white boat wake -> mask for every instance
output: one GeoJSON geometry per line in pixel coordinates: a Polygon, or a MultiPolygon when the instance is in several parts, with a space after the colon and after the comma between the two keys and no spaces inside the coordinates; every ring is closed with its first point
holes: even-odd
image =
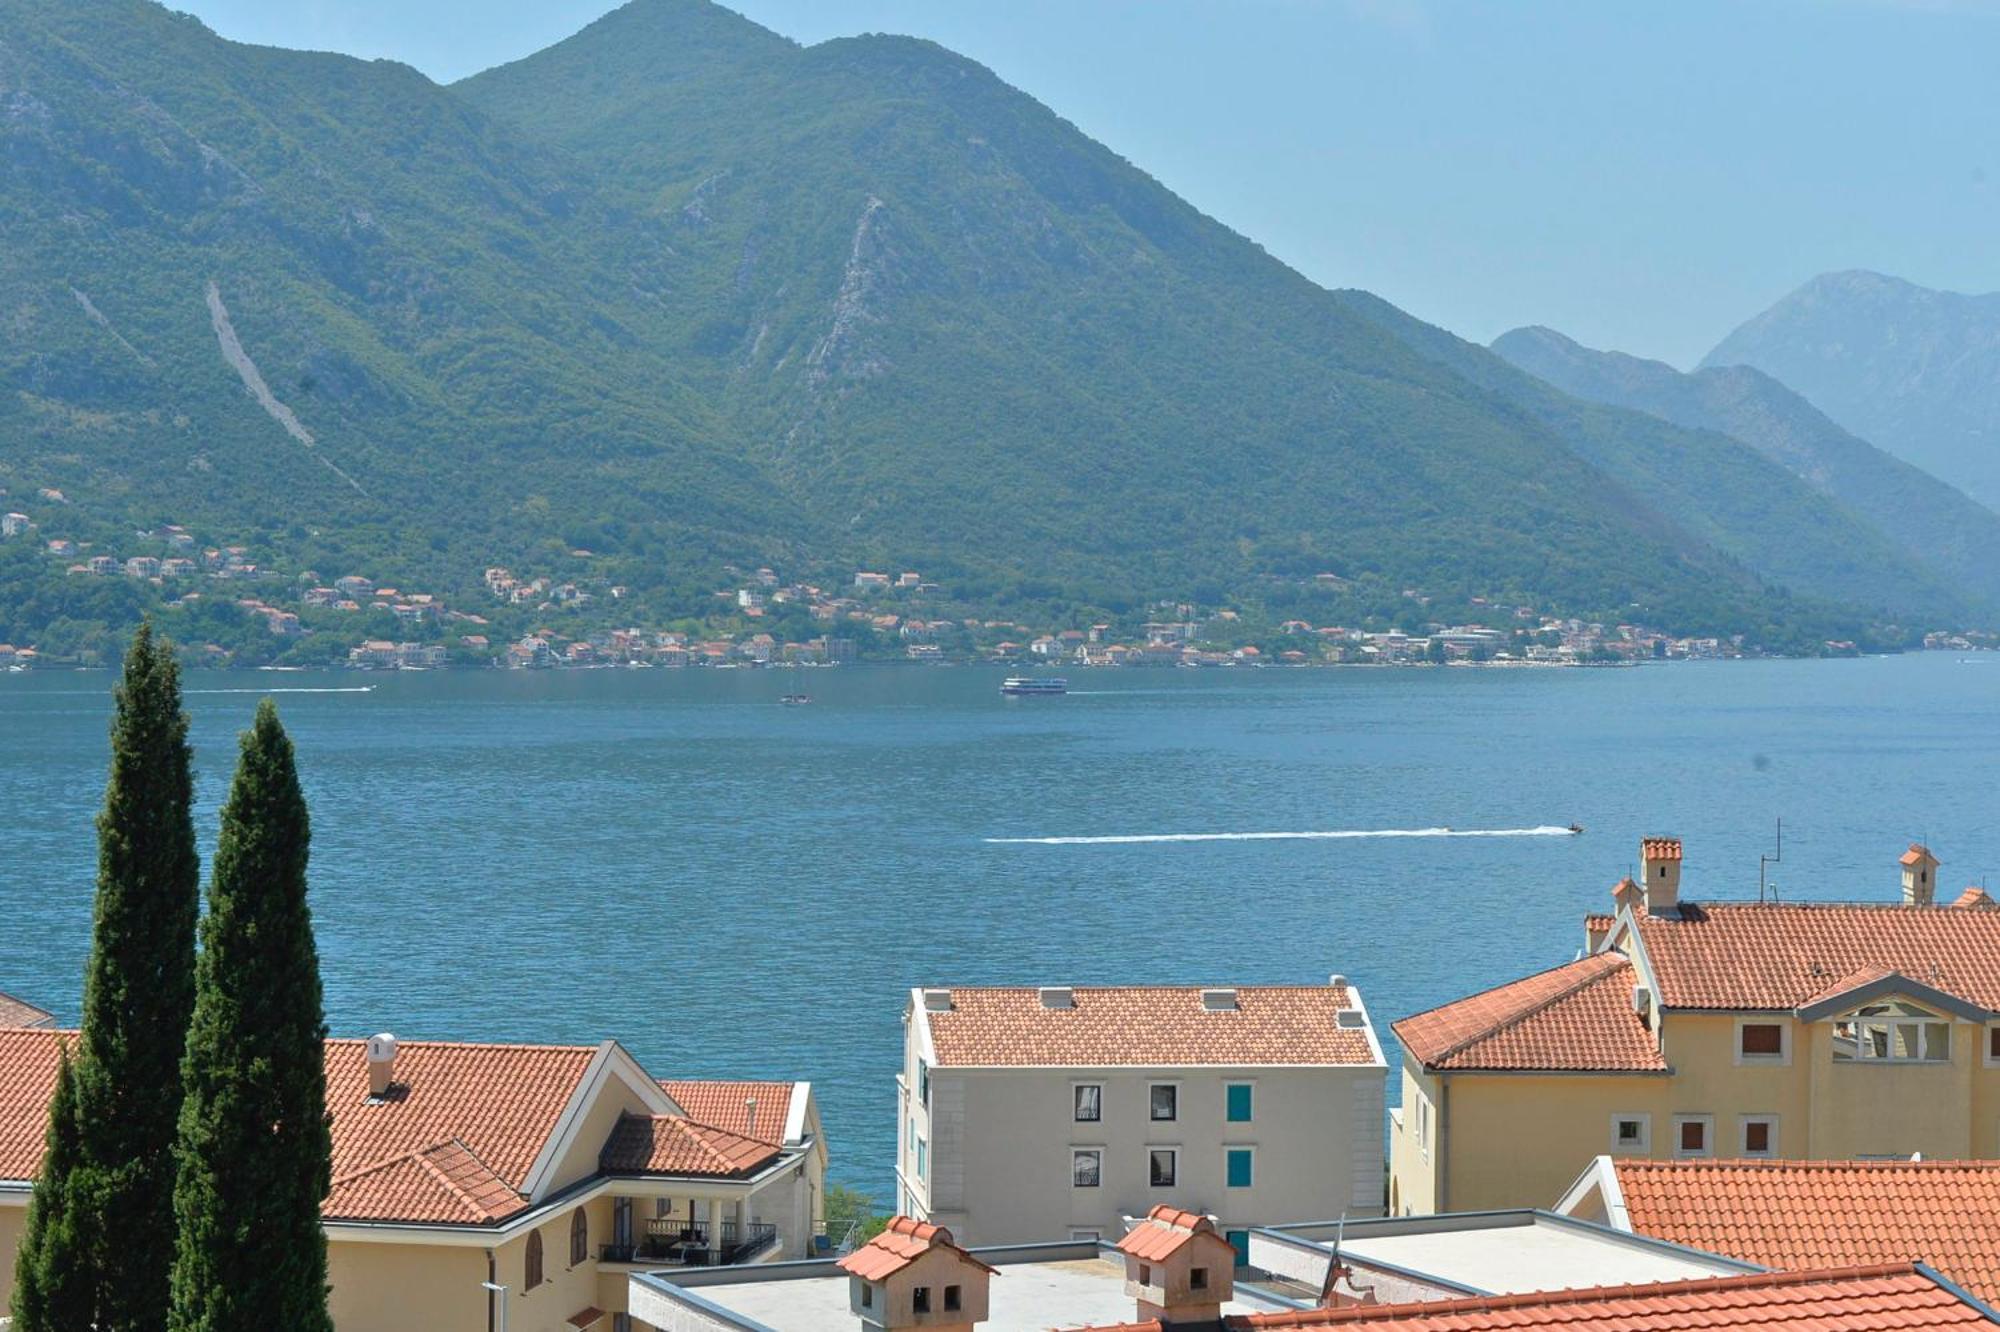
{"type": "Polygon", "coordinates": [[[244,694],[267,695],[300,694],[348,694],[373,692],[374,685],[347,687],[303,687],[187,689],[182,692],[191,695],[237,695],[244,694]]]}
{"type": "Polygon", "coordinates": [[[1409,838],[1485,838],[1568,837],[1576,834],[1569,826],[1544,825],[1527,828],[1497,829],[1459,829],[1448,827],[1409,829],[1183,833],[1094,836],[1021,837],[991,837],[983,839],[987,844],[1093,845],[1235,841],[1328,840],[1409,838]]]}

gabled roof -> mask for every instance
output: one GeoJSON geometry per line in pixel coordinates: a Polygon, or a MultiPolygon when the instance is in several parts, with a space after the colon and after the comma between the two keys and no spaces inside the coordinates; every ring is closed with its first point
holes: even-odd
{"type": "Polygon", "coordinates": [[[1800,1005],[1795,1011],[1803,1021],[1815,1021],[1844,1012],[1871,1001],[1895,995],[1907,997],[1945,1013],[1963,1017],[1970,1021],[1984,1021],[1991,1015],[1985,1009],[1887,967],[1869,966],[1841,979],[1800,1005]]]}
{"type": "Polygon", "coordinates": [[[1923,1260],[1986,1302],[2000,1296],[2000,1161],[1674,1161],[1621,1158],[1612,1162],[1632,1230],[1638,1233],[1780,1269],[1810,1269],[1844,1264],[1923,1260]]]}
{"type": "Polygon", "coordinates": [[[1791,1011],[1841,980],[1873,966],[1895,971],[1989,1011],[2000,1009],[2000,910],[1984,907],[1798,903],[1681,903],[1678,913],[1641,915],[1636,920],[1637,932],[1664,1008],[1791,1011]]]}
{"type": "Polygon", "coordinates": [[[938,1066],[1001,1067],[1337,1066],[1374,1064],[1380,1058],[1365,1024],[1341,1025],[1340,1013],[1358,1009],[1358,998],[1346,985],[1236,987],[1234,1008],[1206,1008],[1201,987],[1072,987],[1072,1007],[1045,1007],[1037,988],[954,987],[949,1011],[915,1006],[915,1018],[927,1022],[938,1066]]]}
{"type": "Polygon", "coordinates": [[[0,1028],[32,1028],[52,1025],[54,1020],[51,1014],[5,993],[0,993],[0,1028]]]}
{"type": "Polygon", "coordinates": [[[839,1268],[868,1281],[880,1281],[934,1250],[947,1251],[964,1263],[991,1273],[996,1271],[956,1244],[949,1229],[899,1214],[890,1220],[885,1229],[838,1262],[839,1268]]]}
{"type": "Polygon", "coordinates": [[[1602,952],[1398,1021],[1392,1027],[1404,1047],[1427,1068],[1446,1071],[1515,1070],[1661,1072],[1668,1068],[1632,1004],[1633,973],[1630,961],[1617,952],[1602,952]]]}
{"type": "Polygon", "coordinates": [[[800,1085],[789,1082],[704,1080],[661,1080],[660,1085],[689,1120],[766,1142],[782,1144],[794,1094],[800,1085]],[[755,1124],[751,1124],[749,1101],[756,1101],[755,1124]]]}
{"type": "Polygon", "coordinates": [[[696,1123],[682,1116],[647,1116],[623,1114],[607,1140],[600,1158],[600,1167],[608,1174],[735,1178],[748,1175],[782,1155],[779,1145],[696,1123]]]}
{"type": "MultiPolygon", "coordinates": [[[[1959,1327],[1991,1327],[1988,1312],[1916,1264],[1902,1264],[1794,1273],[1771,1273],[1631,1286],[1587,1288],[1525,1294],[1474,1297],[1407,1304],[1359,1305],[1298,1311],[1224,1316],[1219,1332],[1303,1332],[1319,1328],[1392,1326],[1399,1332],[1516,1332],[1544,1328],[1570,1332],[1722,1332],[1754,1328],[1759,1332],[1900,1332],[1959,1327]]],[[[1163,1332],[1158,1319],[1090,1330],[1094,1332],[1163,1332]]]]}
{"type": "Polygon", "coordinates": [[[1205,1215],[1161,1204],[1156,1206],[1122,1238],[1116,1247],[1118,1252],[1147,1261],[1161,1261],[1203,1235],[1218,1244],[1228,1244],[1216,1231],[1213,1221],[1205,1215]]]}
{"type": "Polygon", "coordinates": [[[1899,859],[1899,864],[1906,866],[1915,866],[1926,863],[1935,864],[1939,863],[1934,855],[1922,844],[1912,843],[1909,848],[1899,859]]]}

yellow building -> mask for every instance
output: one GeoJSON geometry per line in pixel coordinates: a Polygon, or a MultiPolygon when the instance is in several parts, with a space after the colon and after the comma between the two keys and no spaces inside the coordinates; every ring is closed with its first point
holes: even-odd
{"type": "MultiPolygon", "coordinates": [[[[807,1256],[819,1231],[826,1154],[809,1083],[656,1081],[620,1045],[542,1046],[401,1042],[378,1038],[327,1041],[325,1059],[334,1156],[332,1190],[324,1205],[334,1324],[357,1332],[572,1332],[641,1332],[624,1311],[630,1271],[807,1256]]],[[[74,1034],[45,1029],[0,1029],[0,1272],[11,1276],[41,1148],[60,1044],[74,1034]]]]}
{"type": "Polygon", "coordinates": [[[1919,845],[1901,857],[1902,898],[1876,903],[1682,902],[1682,843],[1657,837],[1642,843],[1642,883],[1625,880],[1614,889],[1615,913],[1587,918],[1587,954],[1575,961],[1393,1024],[1404,1049],[1400,1107],[1391,1115],[1391,1211],[1397,1214],[1553,1205],[1592,1157],[1832,1159],[1923,1155],[1953,1159],[2000,1157],[2000,911],[1985,893],[1972,888],[1948,906],[1933,902],[1938,861],[1919,845]]]}

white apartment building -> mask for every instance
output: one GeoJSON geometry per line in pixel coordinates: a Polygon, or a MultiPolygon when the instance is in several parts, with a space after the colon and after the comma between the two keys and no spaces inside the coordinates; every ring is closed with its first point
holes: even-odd
{"type": "Polygon", "coordinates": [[[1160,1204],[1214,1216],[1241,1253],[1249,1224],[1382,1215],[1385,1193],[1383,1135],[1386,1062],[1358,990],[1336,974],[1327,984],[1223,987],[964,987],[912,989],[905,1012],[905,1056],[899,1078],[898,1208],[906,1215],[947,1227],[964,1242],[982,1245],[1117,1237],[1160,1204]]]}

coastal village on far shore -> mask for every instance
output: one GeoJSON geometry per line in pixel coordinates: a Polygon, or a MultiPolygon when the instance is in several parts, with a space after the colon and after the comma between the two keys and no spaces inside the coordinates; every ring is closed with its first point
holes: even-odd
{"type": "MultiPolygon", "coordinates": [[[[182,525],[139,533],[126,553],[97,552],[87,542],[43,535],[26,512],[0,513],[0,540],[35,540],[68,577],[133,579],[158,593],[169,610],[222,599],[261,624],[277,645],[328,633],[346,647],[314,663],[363,669],[819,666],[866,660],[1062,667],[1462,666],[1523,667],[1610,666],[1650,660],[1718,659],[1752,655],[1741,638],[1680,637],[1640,624],[1580,620],[1481,596],[1466,603],[1484,622],[1421,621],[1420,628],[1366,628],[1296,619],[1253,625],[1240,611],[1181,601],[1159,601],[1142,621],[1065,627],[949,614],[949,592],[916,571],[857,570],[841,585],[785,580],[771,568],[724,570],[733,585],[716,588],[712,612],[693,625],[604,627],[603,604],[626,601],[630,590],[605,578],[561,579],[494,566],[484,571],[484,598],[470,607],[353,571],[326,579],[314,570],[293,575],[259,565],[242,545],[206,545],[182,525]],[[550,617],[519,634],[496,634],[490,610],[550,617]],[[814,631],[802,635],[764,627],[774,616],[804,610],[814,631]],[[588,608],[591,624],[564,628],[561,620],[588,608]]],[[[0,643],[0,671],[104,663],[27,644],[0,643]]],[[[1988,635],[1934,632],[1923,641],[1928,649],[1970,650],[1994,646],[1988,635]]],[[[229,646],[195,643],[194,652],[216,667],[237,664],[229,646]]],[[[1321,572],[1308,581],[1334,593],[1346,580],[1321,572]]],[[[1421,611],[1432,599],[1416,588],[1401,594],[1421,611]]],[[[1828,655],[1856,652],[1853,642],[1828,641],[1828,655]]],[[[42,502],[66,505],[62,492],[43,489],[42,502]]],[[[587,564],[592,552],[577,550],[571,558],[587,564]]]]}

